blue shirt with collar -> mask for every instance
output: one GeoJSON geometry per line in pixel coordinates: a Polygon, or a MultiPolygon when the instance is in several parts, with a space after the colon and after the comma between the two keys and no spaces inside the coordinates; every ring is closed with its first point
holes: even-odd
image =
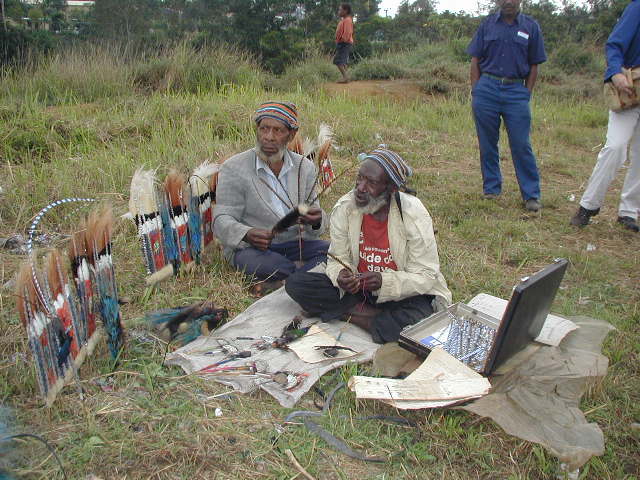
{"type": "Polygon", "coordinates": [[[607,69],[605,73],[605,81],[609,80],[614,74],[621,73],[622,67],[630,68],[640,65],[640,1],[632,0],[630,4],[626,7],[621,17],[608,38],[605,49],[607,61],[607,69]]]}
{"type": "Polygon", "coordinates": [[[467,49],[467,53],[479,59],[479,66],[481,73],[487,73],[496,76],[517,79],[524,79],[529,75],[531,65],[536,65],[547,61],[541,30],[537,22],[530,17],[521,13],[517,15],[512,25],[506,23],[499,12],[487,17],[477,30],[467,49]]]}

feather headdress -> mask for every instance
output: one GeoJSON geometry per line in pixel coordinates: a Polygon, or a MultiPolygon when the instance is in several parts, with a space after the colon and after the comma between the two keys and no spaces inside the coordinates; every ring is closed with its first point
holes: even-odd
{"type": "Polygon", "coordinates": [[[324,123],[320,125],[318,139],[317,163],[318,167],[318,173],[320,177],[320,184],[323,189],[330,187],[336,177],[330,159],[330,153],[333,146],[333,134],[332,130],[328,125],[324,123]]]}
{"type": "Polygon", "coordinates": [[[296,134],[293,139],[289,142],[288,146],[288,150],[289,150],[300,155],[304,154],[304,148],[303,141],[299,133],[296,133],[296,134]]]}
{"type": "Polygon", "coordinates": [[[16,283],[16,303],[18,314],[25,328],[36,365],[38,384],[48,406],[52,404],[58,392],[73,378],[79,380],[78,369],[94,345],[99,335],[96,329],[94,312],[99,312],[109,333],[109,347],[116,356],[122,344],[122,332],[114,271],[111,253],[111,242],[113,215],[108,207],[92,212],[89,216],[71,236],[68,247],[68,260],[55,248],[47,254],[44,269],[39,268],[33,249],[33,234],[43,216],[54,207],[72,202],[92,202],[94,199],[66,198],[49,204],[37,214],[29,230],[29,259],[21,266],[16,283]],[[92,304],[95,296],[97,308],[92,304]]]}
{"type": "Polygon", "coordinates": [[[38,384],[46,403],[50,405],[61,387],[60,376],[61,370],[58,364],[55,338],[50,338],[50,320],[47,316],[45,305],[39,297],[34,280],[34,274],[33,265],[29,262],[24,262],[20,268],[16,282],[16,304],[20,318],[26,330],[29,344],[35,361],[38,384]]]}
{"type": "Polygon", "coordinates": [[[62,261],[62,257],[60,253],[57,249],[52,249],[47,256],[47,277],[51,298],[55,313],[62,324],[65,338],[68,344],[70,360],[75,363],[78,358],[82,342],[82,334],[77,313],[71,298],[71,290],[68,281],[68,277],[62,261]]]}
{"type": "Polygon", "coordinates": [[[73,233],[70,239],[68,249],[68,253],[71,265],[71,272],[74,279],[76,295],[78,300],[78,314],[81,319],[80,338],[82,346],[81,355],[85,349],[87,355],[92,353],[99,338],[99,333],[96,329],[96,314],[94,306],[94,298],[93,291],[94,285],[91,273],[87,247],[86,228],[86,221],[82,220],[77,231],[73,233]]]}
{"type": "Polygon", "coordinates": [[[192,261],[189,244],[188,223],[188,216],[187,205],[189,204],[190,194],[189,190],[187,189],[184,175],[177,171],[173,170],[167,176],[164,183],[164,191],[167,205],[169,209],[171,232],[176,244],[178,255],[178,265],[187,264],[192,261]]]}
{"type": "Polygon", "coordinates": [[[110,208],[105,207],[94,211],[88,216],[86,234],[87,253],[92,269],[93,276],[97,291],[99,310],[107,336],[107,341],[111,355],[114,359],[118,357],[123,341],[123,330],[120,315],[116,280],[111,252],[111,238],[113,222],[113,214],[110,208]]]}
{"type": "MultiPolygon", "coordinates": [[[[129,208],[138,229],[138,236],[140,240],[144,259],[148,274],[153,274],[165,268],[168,262],[165,253],[165,242],[163,236],[162,223],[156,187],[157,182],[154,170],[145,170],[141,168],[135,172],[131,182],[129,208]]],[[[169,266],[170,274],[173,267],[169,266]]]]}
{"type": "Polygon", "coordinates": [[[212,223],[212,212],[215,199],[215,190],[219,165],[210,163],[207,159],[202,164],[195,169],[189,180],[191,192],[191,199],[189,215],[189,231],[190,235],[192,256],[199,262],[201,251],[213,240],[212,223]]]}

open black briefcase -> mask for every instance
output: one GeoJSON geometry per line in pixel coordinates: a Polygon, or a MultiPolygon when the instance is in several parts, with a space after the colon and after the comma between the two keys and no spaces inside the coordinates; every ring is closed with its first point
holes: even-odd
{"type": "Polygon", "coordinates": [[[435,314],[403,330],[398,343],[404,348],[425,358],[433,348],[443,348],[456,358],[482,374],[488,375],[497,367],[532,341],[537,338],[544,324],[566,270],[568,262],[564,259],[558,259],[552,264],[531,276],[523,278],[514,288],[512,295],[501,319],[494,318],[462,303],[453,304],[446,310],[435,314]]]}

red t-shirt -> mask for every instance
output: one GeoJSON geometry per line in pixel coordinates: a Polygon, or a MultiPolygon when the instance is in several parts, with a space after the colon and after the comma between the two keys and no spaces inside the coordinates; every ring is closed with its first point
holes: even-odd
{"type": "Polygon", "coordinates": [[[367,214],[363,216],[359,246],[359,259],[358,270],[360,273],[371,272],[380,272],[393,271],[397,270],[397,266],[392,257],[390,250],[388,231],[388,223],[386,220],[381,222],[376,220],[372,215],[367,214]]]}

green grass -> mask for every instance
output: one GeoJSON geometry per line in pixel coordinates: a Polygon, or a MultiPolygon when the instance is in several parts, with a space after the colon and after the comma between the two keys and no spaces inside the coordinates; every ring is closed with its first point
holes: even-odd
{"type": "MultiPolygon", "coordinates": [[[[126,210],[130,177],[137,166],[157,167],[161,176],[174,166],[189,171],[207,157],[215,159],[247,148],[254,143],[250,115],[259,102],[278,97],[295,102],[300,109],[303,134],[314,135],[321,121],[333,125],[341,149],[333,156],[338,169],[350,164],[359,152],[384,142],[398,151],[416,168],[413,185],[435,219],[442,269],[456,301],[466,301],[480,291],[507,298],[515,281],[561,255],[572,262],[553,309],[563,315],[588,315],[607,320],[617,327],[603,347],[610,361],[608,377],[587,390],[580,408],[605,431],[606,453],[585,465],[581,478],[606,479],[637,478],[640,465],[637,450],[639,435],[630,425],[640,420],[639,238],[614,224],[621,177],[615,181],[598,221],[581,232],[567,225],[585,184],[605,134],[607,117],[599,100],[600,74],[570,77],[557,69],[545,78],[545,66],[532,104],[534,115],[533,143],[542,174],[544,211],[527,215],[522,208],[504,134],[502,138],[504,193],[495,203],[482,199],[475,137],[466,82],[467,65],[455,59],[460,45],[428,45],[381,59],[409,73],[416,82],[437,81],[454,86],[444,95],[432,90],[413,99],[328,93],[321,85],[338,77],[328,62],[316,56],[277,79],[257,71],[253,62],[235,54],[212,53],[218,74],[203,72],[198,66],[210,55],[204,50],[192,65],[184,51],[150,58],[119,60],[118,54],[76,52],[3,77],[0,93],[0,142],[1,174],[0,236],[24,231],[41,206],[64,196],[94,196],[111,202],[119,215],[126,210]],[[180,82],[151,80],[168,76],[180,82]]],[[[19,429],[44,435],[61,454],[70,478],[84,478],[90,473],[102,478],[292,478],[296,473],[284,452],[288,447],[315,478],[452,478],[553,479],[559,470],[557,461],[538,446],[510,437],[489,421],[455,410],[416,411],[405,415],[419,424],[416,429],[376,422],[347,422],[339,415],[397,414],[390,406],[356,400],[351,392],[339,392],[331,415],[320,423],[355,448],[390,458],[387,464],[367,464],[341,456],[300,426],[279,427],[287,412],[265,393],[211,399],[227,388],[161,366],[165,348],[157,343],[144,343],[136,333],[147,331],[141,319],[145,311],[210,298],[237,314],[251,304],[243,278],[224,263],[216,249],[209,251],[204,265],[189,275],[163,284],[150,294],[144,287],[144,273],[133,226],[119,221],[115,234],[115,260],[121,294],[131,300],[122,310],[129,334],[118,372],[109,378],[111,364],[104,347],[88,360],[81,373],[87,400],[80,402],[73,386],[66,388],[51,409],[42,409],[23,331],[14,312],[12,291],[3,288],[0,298],[0,402],[15,409],[19,429]],[[223,417],[214,417],[215,407],[223,408],[223,417]]],[[[42,446],[26,441],[13,456],[20,478],[62,478],[42,446]]],[[[81,209],[63,208],[49,216],[43,225],[47,231],[70,232],[81,209]]],[[[371,371],[368,365],[346,367],[322,378],[319,386],[327,391],[341,379],[371,371]]],[[[1,283],[9,281],[23,258],[2,250],[1,283]]],[[[352,183],[347,177],[322,201],[326,210],[352,183]]],[[[311,392],[299,404],[300,409],[313,409],[311,392]]]]}

